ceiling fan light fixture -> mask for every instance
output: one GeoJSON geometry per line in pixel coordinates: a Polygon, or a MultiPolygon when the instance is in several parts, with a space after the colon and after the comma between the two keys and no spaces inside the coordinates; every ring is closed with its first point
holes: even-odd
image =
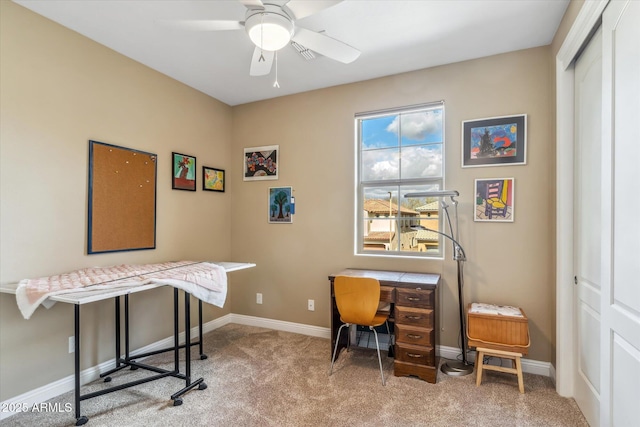
{"type": "Polygon", "coordinates": [[[258,47],[264,50],[271,51],[276,51],[281,49],[289,44],[293,33],[293,22],[287,17],[276,13],[266,12],[261,12],[252,15],[245,20],[245,28],[252,42],[258,47]]]}

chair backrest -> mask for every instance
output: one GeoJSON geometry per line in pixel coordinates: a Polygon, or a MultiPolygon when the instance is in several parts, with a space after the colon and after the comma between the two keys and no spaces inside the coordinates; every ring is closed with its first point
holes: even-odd
{"type": "Polygon", "coordinates": [[[334,293],[337,307],[341,317],[344,322],[362,325],[368,325],[372,323],[378,308],[380,299],[380,284],[378,280],[372,278],[360,277],[336,276],[334,280],[334,293]]]}
{"type": "Polygon", "coordinates": [[[491,183],[487,184],[486,191],[486,199],[500,199],[502,195],[502,193],[503,181],[498,181],[491,183]]]}

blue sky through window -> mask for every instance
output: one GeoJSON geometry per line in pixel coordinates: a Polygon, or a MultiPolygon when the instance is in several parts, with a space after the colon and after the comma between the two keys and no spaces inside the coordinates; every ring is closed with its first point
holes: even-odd
{"type": "Polygon", "coordinates": [[[362,121],[362,139],[363,149],[370,149],[390,147],[394,147],[398,145],[398,135],[386,129],[396,120],[398,116],[385,116],[362,121]]]}
{"type": "Polygon", "coordinates": [[[368,119],[362,121],[362,149],[366,150],[393,147],[397,147],[400,140],[403,145],[410,145],[434,143],[442,143],[442,109],[437,109],[411,113],[407,113],[396,115],[385,116],[368,119]],[[398,132],[401,132],[401,138],[399,138],[398,132]]]}

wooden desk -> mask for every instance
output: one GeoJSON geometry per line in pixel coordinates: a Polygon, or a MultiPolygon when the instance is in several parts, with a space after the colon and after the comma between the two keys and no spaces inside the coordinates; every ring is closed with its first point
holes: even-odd
{"type": "MultiPolygon", "coordinates": [[[[438,362],[435,351],[439,341],[437,292],[441,276],[437,274],[355,269],[346,269],[330,276],[332,308],[331,319],[331,352],[335,346],[337,331],[342,324],[335,300],[333,285],[335,276],[371,277],[379,280],[381,285],[381,300],[392,304],[392,314],[389,320],[394,323],[394,376],[415,376],[431,383],[436,383],[438,362]]],[[[347,346],[347,337],[344,333],[338,344],[339,350],[347,346]]]]}

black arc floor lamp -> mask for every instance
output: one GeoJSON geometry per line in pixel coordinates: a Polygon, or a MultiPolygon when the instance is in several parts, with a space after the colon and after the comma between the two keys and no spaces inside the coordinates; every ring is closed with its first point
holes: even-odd
{"type": "Polygon", "coordinates": [[[448,227],[450,233],[446,233],[420,226],[419,229],[431,231],[443,236],[452,242],[453,254],[453,258],[457,263],[457,279],[459,303],[460,330],[461,342],[462,361],[448,361],[442,365],[441,369],[443,373],[452,376],[463,376],[473,373],[473,365],[468,363],[467,356],[466,321],[465,323],[463,291],[464,283],[463,267],[467,256],[459,242],[458,231],[458,213],[457,211],[458,201],[454,198],[459,196],[458,191],[452,190],[440,190],[438,191],[432,191],[408,193],[403,197],[408,198],[426,198],[428,197],[439,198],[448,227]],[[446,201],[446,197],[450,198],[453,207],[454,227],[448,209],[450,206],[446,201]]]}

